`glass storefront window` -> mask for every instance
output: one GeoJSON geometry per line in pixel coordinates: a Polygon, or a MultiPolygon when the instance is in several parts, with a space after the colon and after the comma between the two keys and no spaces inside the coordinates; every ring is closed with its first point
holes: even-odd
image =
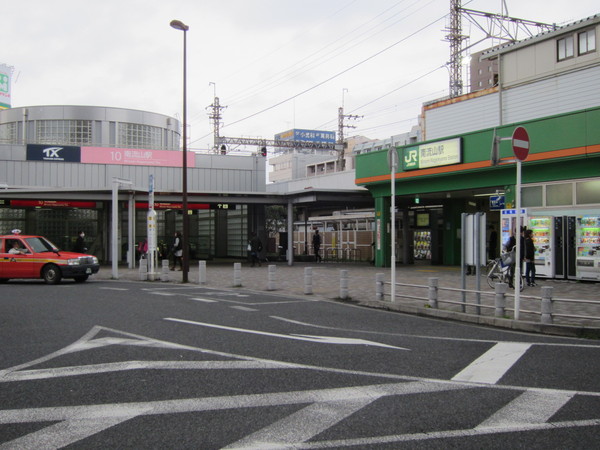
{"type": "Polygon", "coordinates": [[[564,184],[550,184],[546,186],[546,206],[558,206],[573,205],[573,187],[572,183],[566,183],[564,184]]]}
{"type": "Polygon", "coordinates": [[[580,182],[576,183],[576,204],[587,204],[600,203],[600,180],[593,180],[589,181],[580,182]]]}
{"type": "Polygon", "coordinates": [[[532,186],[528,187],[523,187],[522,190],[522,199],[521,199],[523,207],[530,207],[543,206],[543,191],[542,186],[532,186]]]}

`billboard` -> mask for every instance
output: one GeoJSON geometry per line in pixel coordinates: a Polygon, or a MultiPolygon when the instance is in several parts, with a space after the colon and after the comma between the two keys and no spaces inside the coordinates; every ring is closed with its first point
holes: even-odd
{"type": "Polygon", "coordinates": [[[292,129],[275,135],[274,140],[291,141],[306,141],[311,142],[334,143],[336,142],[336,133],[332,131],[297,129],[292,129]]]}
{"type": "Polygon", "coordinates": [[[4,64],[0,64],[0,109],[6,109],[11,107],[11,80],[12,72],[13,68],[4,64]]]}

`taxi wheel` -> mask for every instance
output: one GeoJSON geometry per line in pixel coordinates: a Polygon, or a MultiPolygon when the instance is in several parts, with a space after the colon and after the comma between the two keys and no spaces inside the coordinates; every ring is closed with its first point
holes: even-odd
{"type": "Polygon", "coordinates": [[[48,264],[50,265],[45,266],[43,270],[42,274],[44,281],[48,284],[57,284],[62,280],[62,275],[59,267],[53,264],[48,264]]]}
{"type": "Polygon", "coordinates": [[[3,284],[8,282],[10,280],[7,278],[0,278],[0,284],[3,284]]]}

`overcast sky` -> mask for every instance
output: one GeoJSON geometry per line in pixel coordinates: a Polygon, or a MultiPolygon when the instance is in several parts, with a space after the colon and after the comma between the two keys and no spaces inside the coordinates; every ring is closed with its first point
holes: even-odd
{"type": "MultiPolygon", "coordinates": [[[[444,40],[451,0],[104,0],[96,2],[76,0],[29,0],[21,2],[1,0],[2,44],[0,48],[0,62],[13,67],[12,106],[55,105],[95,105],[151,111],[181,118],[183,33],[168,26],[172,19],[179,19],[190,27],[187,33],[188,122],[191,148],[204,149],[212,146],[212,129],[207,112],[216,92],[223,106],[221,135],[231,137],[260,137],[272,140],[274,134],[293,128],[337,130],[337,114],[343,100],[345,113],[365,117],[347,122],[357,127],[344,133],[382,139],[410,130],[424,102],[448,95],[448,71],[444,66],[449,59],[449,44],[444,40]]],[[[564,24],[599,13],[598,0],[506,0],[509,16],[549,23],[564,24]]],[[[501,0],[462,0],[463,8],[500,13],[501,0]]],[[[477,42],[482,34],[463,19],[463,32],[477,42]]],[[[482,49],[493,45],[489,40],[475,48],[482,49]]]]}

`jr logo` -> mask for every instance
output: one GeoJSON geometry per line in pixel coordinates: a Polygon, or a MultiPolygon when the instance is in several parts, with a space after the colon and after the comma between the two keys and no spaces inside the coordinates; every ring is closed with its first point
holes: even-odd
{"type": "Polygon", "coordinates": [[[61,147],[50,147],[42,150],[43,154],[44,153],[46,158],[60,158],[59,152],[64,148],[61,147]]]}
{"type": "Polygon", "coordinates": [[[413,169],[418,168],[419,162],[418,153],[418,149],[406,149],[404,155],[404,163],[403,165],[405,170],[408,169],[413,169]]]}

